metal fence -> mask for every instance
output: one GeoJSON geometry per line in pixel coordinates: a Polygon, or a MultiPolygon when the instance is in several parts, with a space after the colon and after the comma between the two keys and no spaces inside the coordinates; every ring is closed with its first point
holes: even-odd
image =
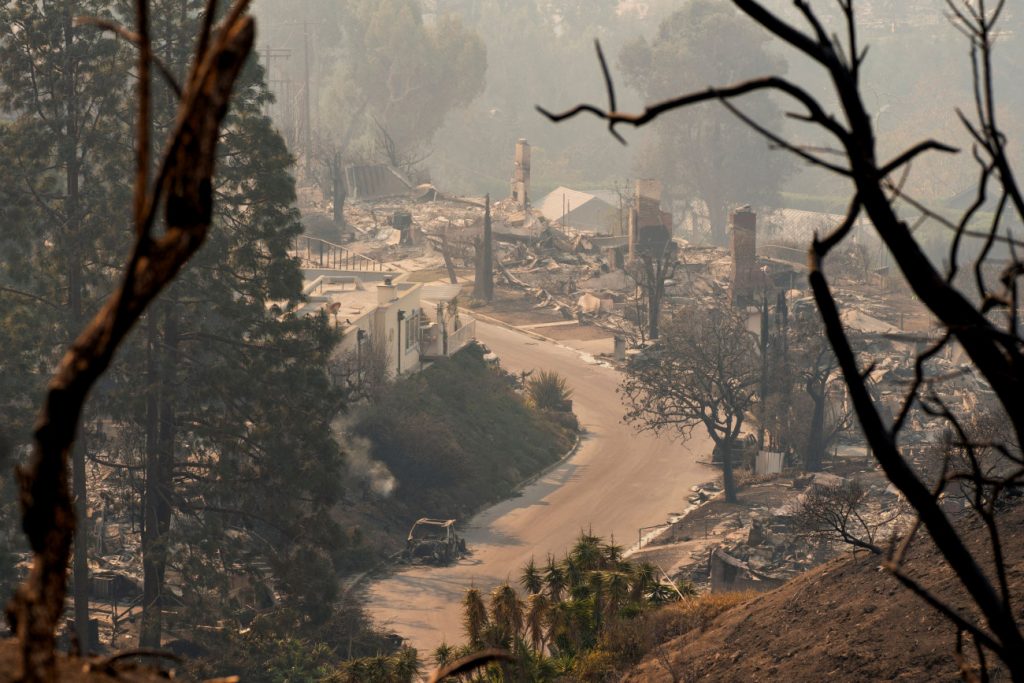
{"type": "Polygon", "coordinates": [[[381,262],[366,256],[354,252],[344,246],[335,244],[319,238],[307,236],[301,236],[296,239],[294,253],[302,262],[304,267],[341,270],[346,271],[369,271],[382,272],[388,269],[381,262]]]}

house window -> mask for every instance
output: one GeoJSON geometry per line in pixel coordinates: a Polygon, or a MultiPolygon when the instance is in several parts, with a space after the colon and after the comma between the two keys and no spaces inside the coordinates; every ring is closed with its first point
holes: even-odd
{"type": "Polygon", "coordinates": [[[406,324],[405,347],[406,351],[419,344],[421,335],[420,326],[423,312],[419,309],[414,309],[406,318],[406,324]]]}

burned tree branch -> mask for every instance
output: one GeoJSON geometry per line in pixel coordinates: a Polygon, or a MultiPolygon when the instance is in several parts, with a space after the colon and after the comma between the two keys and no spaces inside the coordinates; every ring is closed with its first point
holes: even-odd
{"type": "MultiPolygon", "coordinates": [[[[855,356],[843,329],[836,304],[824,275],[820,270],[816,243],[812,248],[812,271],[810,277],[813,292],[829,339],[834,349],[867,440],[890,481],[905,495],[946,560],[955,571],[963,586],[981,609],[996,639],[983,634],[993,651],[1005,660],[1024,643],[1012,613],[1007,611],[991,583],[933,496],[900,455],[891,432],[885,428],[858,368],[855,356]]],[[[929,602],[949,616],[950,610],[931,595],[929,602]]]]}
{"type": "Polygon", "coordinates": [[[847,132],[830,116],[821,107],[817,100],[805,90],[785,79],[778,77],[768,77],[752,80],[723,88],[712,88],[663,101],[649,106],[640,114],[633,114],[615,111],[605,111],[594,105],[582,104],[561,113],[554,113],[538,105],[536,109],[554,123],[572,118],[581,113],[589,113],[609,122],[612,127],[619,124],[627,124],[639,127],[654,120],[665,113],[706,101],[718,100],[722,101],[758,91],[778,91],[789,95],[800,102],[807,110],[808,120],[820,124],[835,135],[839,140],[845,142],[847,138],[847,132]]]}
{"type": "Polygon", "coordinates": [[[740,110],[727,99],[720,100],[723,106],[741,121],[767,139],[778,148],[786,150],[812,164],[829,170],[836,174],[849,177],[851,173],[849,169],[826,161],[820,157],[813,154],[802,147],[792,144],[755,121],[740,110]]]}
{"type": "Polygon", "coordinates": [[[886,567],[900,583],[909,589],[928,604],[941,613],[959,628],[970,633],[974,638],[994,652],[1000,652],[1001,646],[982,630],[973,624],[968,619],[957,612],[890,562],[886,563],[886,567]]]}
{"type": "Polygon", "coordinates": [[[934,140],[927,140],[916,145],[903,153],[888,163],[881,167],[880,172],[883,176],[887,176],[901,167],[909,163],[919,155],[928,151],[940,151],[945,153],[954,154],[959,153],[959,149],[934,140]]]}

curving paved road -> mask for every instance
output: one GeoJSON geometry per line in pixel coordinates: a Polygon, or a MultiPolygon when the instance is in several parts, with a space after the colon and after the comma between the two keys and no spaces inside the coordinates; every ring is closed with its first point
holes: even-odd
{"type": "Polygon", "coordinates": [[[553,369],[565,376],[574,392],[574,409],[587,431],[576,454],[522,491],[522,495],[490,507],[469,521],[462,531],[472,555],[449,567],[413,567],[368,585],[368,611],[375,620],[402,635],[426,657],[441,642],[461,643],[463,639],[460,604],[465,589],[472,584],[487,591],[508,577],[515,581],[522,567],[533,555],[540,563],[550,553],[561,555],[582,529],[591,528],[595,534],[606,537],[613,535],[622,546],[635,544],[639,527],[663,523],[670,513],[683,510],[690,486],[710,479],[715,472],[695,462],[698,455],[709,456],[711,440],[695,436],[686,443],[640,434],[620,422],[622,408],[615,392],[620,373],[597,364],[580,352],[477,320],[477,338],[500,356],[503,367],[510,370],[553,369]]]}

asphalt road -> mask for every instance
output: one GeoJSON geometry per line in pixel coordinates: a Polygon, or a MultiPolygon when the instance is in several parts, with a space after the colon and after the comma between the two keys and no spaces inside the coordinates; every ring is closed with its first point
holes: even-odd
{"type": "Polygon", "coordinates": [[[621,423],[622,407],[615,391],[620,374],[573,350],[478,320],[476,337],[501,357],[502,366],[509,370],[554,369],[564,376],[573,390],[574,409],[586,431],[577,453],[522,491],[522,495],[490,507],[469,521],[462,531],[472,555],[449,567],[416,566],[369,584],[367,609],[376,622],[400,634],[425,657],[440,643],[458,644],[463,641],[460,604],[465,590],[473,584],[486,592],[507,578],[516,581],[524,564],[533,556],[540,564],[550,553],[561,556],[583,528],[628,547],[637,542],[638,528],[663,523],[670,514],[684,509],[690,486],[713,478],[714,471],[695,462],[710,457],[711,440],[695,431],[689,443],[639,433],[621,423]]]}

